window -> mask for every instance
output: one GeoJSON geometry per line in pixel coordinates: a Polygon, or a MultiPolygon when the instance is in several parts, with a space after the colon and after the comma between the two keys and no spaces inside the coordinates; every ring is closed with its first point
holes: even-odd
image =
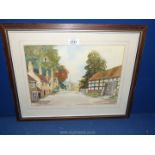
{"type": "Polygon", "coordinates": [[[33,91],[32,94],[32,101],[37,101],[38,99],[38,93],[35,91],[33,91]]]}
{"type": "Polygon", "coordinates": [[[91,86],[95,86],[95,83],[92,83],[91,86]]]}
{"type": "Polygon", "coordinates": [[[31,82],[30,85],[31,88],[35,88],[36,87],[36,83],[35,82],[31,82]]]}

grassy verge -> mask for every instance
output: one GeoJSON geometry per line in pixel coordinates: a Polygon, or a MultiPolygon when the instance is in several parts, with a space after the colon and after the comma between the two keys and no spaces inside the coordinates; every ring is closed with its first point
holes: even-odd
{"type": "Polygon", "coordinates": [[[94,93],[88,93],[85,95],[93,97],[97,97],[101,96],[100,93],[96,92],[92,92],[94,93]]]}

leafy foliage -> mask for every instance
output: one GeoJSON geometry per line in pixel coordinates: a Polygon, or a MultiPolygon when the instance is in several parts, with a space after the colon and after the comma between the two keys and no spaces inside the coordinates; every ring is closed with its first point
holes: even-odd
{"type": "Polygon", "coordinates": [[[58,67],[57,73],[56,71],[56,76],[60,82],[64,82],[68,77],[68,73],[69,73],[67,69],[66,70],[65,66],[61,65],[58,67]]]}
{"type": "Polygon", "coordinates": [[[82,79],[81,79],[80,83],[80,87],[83,88],[87,88],[88,86],[88,81],[90,77],[96,73],[101,71],[105,71],[107,66],[106,67],[106,62],[100,55],[97,51],[93,50],[88,54],[87,62],[86,60],[87,65],[85,67],[86,72],[82,79]]]}
{"type": "Polygon", "coordinates": [[[43,69],[44,70],[50,70],[52,67],[55,71],[56,69],[59,65],[60,55],[59,57],[57,49],[53,48],[55,47],[51,45],[26,45],[28,46],[24,46],[25,55],[26,59],[26,62],[31,61],[33,63],[34,67],[35,70],[39,70],[38,69],[39,64],[43,69]]]}

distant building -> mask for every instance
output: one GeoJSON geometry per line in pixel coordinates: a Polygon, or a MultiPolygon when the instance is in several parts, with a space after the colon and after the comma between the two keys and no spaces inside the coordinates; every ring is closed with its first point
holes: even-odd
{"type": "Polygon", "coordinates": [[[64,84],[66,85],[66,89],[70,91],[79,91],[79,84],[75,82],[68,81],[64,84]]]}
{"type": "Polygon", "coordinates": [[[120,78],[121,74],[122,66],[118,66],[107,70],[103,72],[98,72],[91,77],[88,82],[88,91],[89,93],[93,93],[95,92],[101,94],[99,95],[108,96],[115,96],[117,95],[120,83],[120,78]]]}

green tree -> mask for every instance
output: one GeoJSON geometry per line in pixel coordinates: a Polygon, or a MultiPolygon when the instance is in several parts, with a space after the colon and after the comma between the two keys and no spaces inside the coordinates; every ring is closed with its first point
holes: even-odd
{"type": "Polygon", "coordinates": [[[55,47],[51,45],[26,45],[28,46],[24,46],[25,55],[26,59],[26,62],[31,61],[33,64],[35,69],[38,69],[38,67],[40,64],[44,71],[45,70],[50,70],[52,67],[55,71],[56,69],[59,65],[60,55],[59,57],[57,49],[53,48],[55,47]]]}
{"type": "Polygon", "coordinates": [[[86,72],[81,81],[80,82],[81,88],[85,88],[88,87],[88,82],[89,78],[95,74],[96,73],[101,71],[105,71],[107,66],[106,67],[106,62],[100,55],[97,51],[93,50],[88,54],[88,57],[86,63],[87,65],[85,67],[86,72]]]}

